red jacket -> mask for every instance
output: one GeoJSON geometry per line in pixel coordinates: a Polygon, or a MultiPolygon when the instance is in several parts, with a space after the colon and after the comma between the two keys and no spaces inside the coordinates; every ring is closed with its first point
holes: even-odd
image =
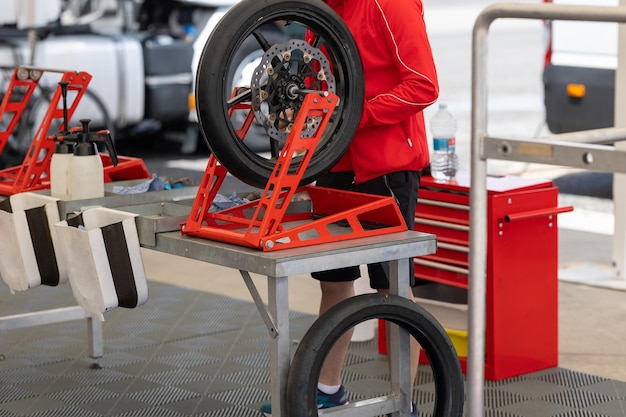
{"type": "Polygon", "coordinates": [[[365,104],[360,127],[348,150],[332,171],[355,171],[356,182],[360,183],[388,173],[403,170],[419,171],[429,164],[429,154],[424,119],[422,110],[437,101],[439,89],[436,71],[423,17],[423,8],[421,0],[325,0],[344,19],[356,42],[362,59],[365,79],[365,104]]]}

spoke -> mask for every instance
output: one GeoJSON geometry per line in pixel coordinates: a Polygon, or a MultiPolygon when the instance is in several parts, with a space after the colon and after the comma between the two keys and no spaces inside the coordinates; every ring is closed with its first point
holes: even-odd
{"type": "Polygon", "coordinates": [[[252,34],[255,38],[263,50],[264,51],[266,51],[272,46],[267,40],[264,36],[261,31],[261,28],[256,28],[258,29],[254,30],[252,34]]]}
{"type": "Polygon", "coordinates": [[[270,150],[272,158],[277,160],[281,149],[280,148],[280,143],[276,140],[272,138],[270,138],[270,150]]]}
{"type": "Polygon", "coordinates": [[[324,42],[323,38],[317,34],[313,34],[313,37],[309,43],[309,44],[315,48],[320,49],[322,45],[324,42]]]}

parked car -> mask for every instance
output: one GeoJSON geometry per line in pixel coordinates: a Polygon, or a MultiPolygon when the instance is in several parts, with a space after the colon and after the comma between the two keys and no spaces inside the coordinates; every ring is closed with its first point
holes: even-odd
{"type": "MultiPolygon", "coordinates": [[[[547,123],[550,131],[554,133],[560,133],[608,127],[614,126],[614,110],[615,70],[617,66],[617,46],[618,32],[617,23],[555,20],[546,22],[547,44],[543,77],[545,92],[545,103],[547,123]]],[[[542,0],[549,3],[596,6],[618,6],[619,0],[542,0]]]]}

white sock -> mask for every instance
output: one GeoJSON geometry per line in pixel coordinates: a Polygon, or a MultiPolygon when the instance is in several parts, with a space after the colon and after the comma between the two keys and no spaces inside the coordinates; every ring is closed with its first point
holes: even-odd
{"type": "Polygon", "coordinates": [[[324,393],[330,395],[334,394],[338,392],[341,386],[341,385],[332,386],[323,384],[322,383],[318,383],[318,390],[319,390],[324,393]]]}

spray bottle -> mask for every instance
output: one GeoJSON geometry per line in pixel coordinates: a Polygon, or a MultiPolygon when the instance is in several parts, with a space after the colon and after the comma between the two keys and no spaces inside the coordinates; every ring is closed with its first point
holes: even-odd
{"type": "Polygon", "coordinates": [[[109,131],[89,132],[89,126],[90,120],[86,119],[81,120],[82,127],[75,127],[67,130],[68,123],[67,106],[67,92],[68,82],[60,82],[63,101],[63,107],[64,131],[51,138],[57,142],[54,153],[51,159],[50,171],[51,183],[51,195],[62,200],[74,200],[104,197],[104,177],[102,161],[99,155],[96,143],[104,143],[109,152],[113,164],[117,166],[118,158],[109,131]]]}
{"type": "Polygon", "coordinates": [[[63,101],[63,122],[64,130],[55,136],[50,138],[56,141],[55,149],[51,159],[50,168],[50,190],[51,196],[63,200],[69,200],[69,169],[73,154],[76,141],[76,135],[67,130],[68,121],[67,112],[67,90],[69,83],[66,81],[60,81],[59,85],[61,89],[63,101]]]}
{"type": "Polygon", "coordinates": [[[75,200],[104,197],[104,176],[102,160],[98,152],[97,143],[103,143],[109,151],[113,165],[117,165],[118,159],[109,131],[105,130],[97,132],[90,132],[89,127],[90,119],[81,119],[82,130],[76,133],[76,142],[68,173],[69,183],[69,194],[71,200],[75,200]]]}

